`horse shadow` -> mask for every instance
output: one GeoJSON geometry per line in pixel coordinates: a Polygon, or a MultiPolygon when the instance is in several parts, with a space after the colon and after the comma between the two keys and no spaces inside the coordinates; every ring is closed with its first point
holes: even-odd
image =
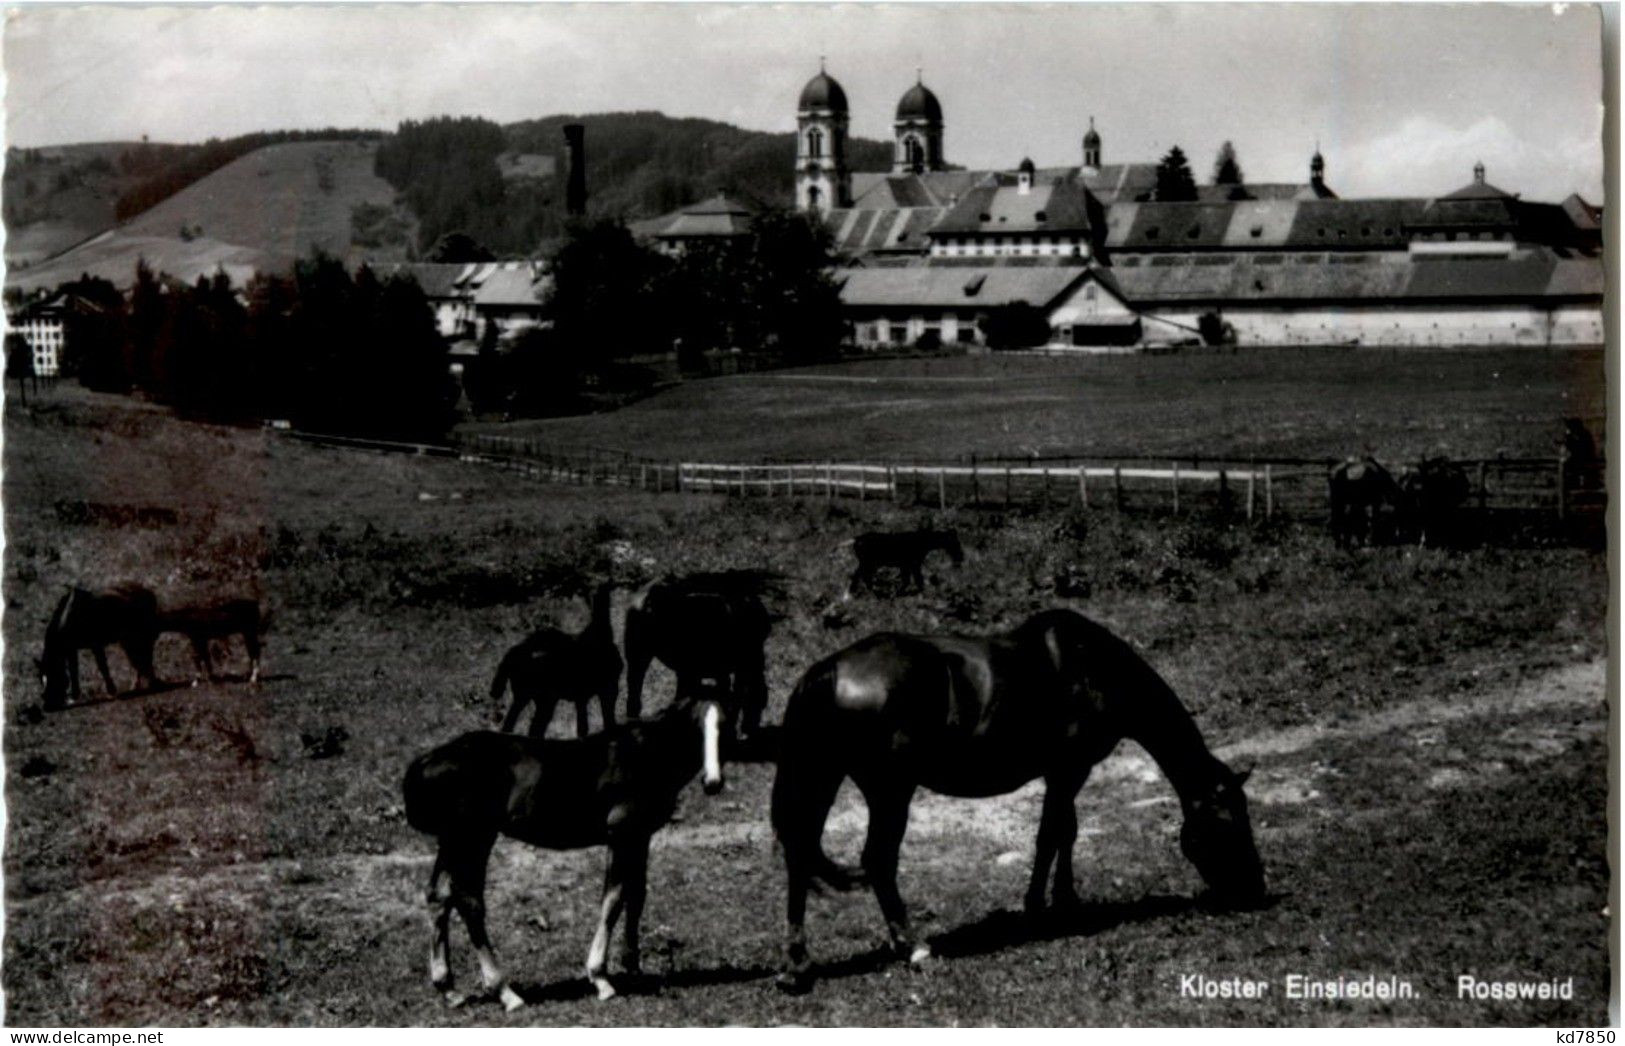
{"type": "MultiPolygon", "coordinates": [[[[146,687],[122,691],[116,694],[102,694],[98,696],[84,696],[50,712],[69,712],[178,692],[189,692],[195,689],[189,679],[175,680],[158,680],[146,687]]],[[[249,682],[247,673],[237,674],[220,674],[211,682],[245,684],[249,682]]],[[[271,682],[297,681],[297,676],[290,673],[261,675],[258,681],[261,685],[271,682]]]]}
{"type": "MultiPolygon", "coordinates": [[[[1206,894],[1188,897],[1150,894],[1131,901],[1086,902],[1073,909],[1048,909],[1038,912],[1002,908],[926,940],[939,960],[991,955],[1024,945],[1075,937],[1089,937],[1123,927],[1195,912],[1224,913],[1234,911],[1206,894]]],[[[618,995],[653,996],[672,990],[712,987],[772,979],[780,972],[777,966],[724,964],[715,967],[680,969],[663,974],[643,973],[615,977],[618,995]]],[[[903,963],[891,947],[879,945],[869,950],[814,965],[814,975],[820,982],[874,974],[903,963]]],[[[593,986],[584,978],[578,976],[549,983],[515,984],[515,989],[528,1005],[581,1000],[595,996],[593,986]]],[[[1272,894],[1256,907],[1270,908],[1285,896],[1272,894]]]]}

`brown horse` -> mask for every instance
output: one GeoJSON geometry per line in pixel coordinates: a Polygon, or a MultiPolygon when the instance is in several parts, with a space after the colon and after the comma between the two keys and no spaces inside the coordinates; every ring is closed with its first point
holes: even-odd
{"type": "Polygon", "coordinates": [[[761,597],[777,585],[777,576],[757,570],[736,570],[662,579],[634,594],[625,613],[624,640],[627,666],[628,716],[640,715],[643,685],[649,665],[657,658],[676,674],[680,691],[705,679],[725,684],[732,695],[731,706],[739,717],[738,732],[742,738],[756,733],[766,704],[765,645],[773,623],[761,597]]]}
{"type": "Polygon", "coordinates": [[[587,956],[587,975],[602,1000],[616,993],[605,973],[608,941],[624,908],[626,920],[622,966],[630,973],[638,970],[638,931],[645,895],[650,839],[671,818],[680,790],[700,771],[708,795],[723,788],[720,748],[724,693],[716,686],[686,690],[656,718],[627,723],[581,740],[547,740],[493,732],[471,732],[412,761],[404,780],[405,814],[410,825],[437,838],[438,848],[427,894],[432,920],[430,979],[455,1005],[465,1000],[452,994],[447,942],[451,910],[460,913],[477,954],[486,993],[496,995],[510,1011],[524,1004],[499,968],[485,928],[484,888],[489,854],[499,834],[556,851],[606,845],[609,857],[599,923],[587,956]]]}
{"type": "Polygon", "coordinates": [[[137,676],[136,689],[144,689],[154,685],[153,650],[157,634],[157,599],[151,591],[134,583],[124,583],[99,592],[72,586],[56,606],[46,628],[41,657],[35,662],[41,674],[44,708],[51,710],[63,708],[70,697],[77,702],[81,695],[78,657],[80,650],[91,649],[109,696],[118,693],[109,669],[104,648],[115,643],[122,647],[137,676]]]}
{"type": "MultiPolygon", "coordinates": [[[[578,737],[586,737],[589,731],[588,702],[596,695],[605,729],[615,724],[615,706],[623,663],[615,644],[610,614],[614,583],[603,583],[592,593],[590,622],[582,632],[573,634],[552,628],[539,629],[508,651],[499,665],[490,690],[493,703],[499,702],[504,690],[511,686],[514,700],[501,724],[502,732],[512,732],[526,706],[534,702],[536,710],[529,730],[532,737],[545,737],[558,701],[568,698],[575,704],[578,737]]],[[[499,703],[493,712],[500,713],[499,703]]]]}
{"type": "Polygon", "coordinates": [[[1010,792],[1039,777],[1047,784],[1026,900],[1029,912],[1043,909],[1048,868],[1055,863],[1053,903],[1062,910],[1079,906],[1072,875],[1072,848],[1077,832],[1075,798],[1091,770],[1126,737],[1145,747],[1178,793],[1185,819],[1180,841],[1183,851],[1217,895],[1245,904],[1263,900],[1265,888],[1242,787],[1247,773],[1234,773],[1208,751],[1193,721],[1167,683],[1125,642],[1074,611],[1052,610],[1038,614],[1011,632],[986,638],[929,637],[882,633],[863,640],[810,667],[791,696],[784,718],[779,766],[772,793],[771,818],[788,873],[787,966],[778,983],[785,991],[804,991],[812,981],[803,925],[808,890],[816,882],[844,890],[865,881],[875,891],[896,952],[918,963],[930,955],[927,945],[915,946],[897,883],[898,858],[912,796],[919,786],[950,796],[985,797],[1010,792]],[[840,868],[822,852],[821,834],[837,789],[850,776],[869,805],[861,872],[840,868]]]}
{"type": "Polygon", "coordinates": [[[177,633],[186,636],[191,646],[194,659],[194,687],[205,672],[212,682],[216,677],[211,654],[211,643],[215,641],[225,642],[233,636],[241,636],[249,662],[248,683],[257,684],[259,677],[261,647],[259,639],[268,619],[262,616],[259,601],[242,597],[213,604],[173,608],[158,612],[156,630],[158,634],[177,633]]]}
{"type": "Polygon", "coordinates": [[[873,592],[875,582],[881,571],[889,569],[897,572],[901,591],[921,591],[924,585],[924,561],[931,552],[940,550],[947,554],[956,566],[963,564],[964,553],[956,532],[925,529],[905,532],[871,532],[858,535],[852,543],[857,565],[848,585],[846,594],[850,596],[862,588],[873,592]]]}
{"type": "Polygon", "coordinates": [[[1397,514],[1405,498],[1391,472],[1370,455],[1337,463],[1329,469],[1328,480],[1331,532],[1340,545],[1376,542],[1385,520],[1392,526],[1392,516],[1397,514]]]}

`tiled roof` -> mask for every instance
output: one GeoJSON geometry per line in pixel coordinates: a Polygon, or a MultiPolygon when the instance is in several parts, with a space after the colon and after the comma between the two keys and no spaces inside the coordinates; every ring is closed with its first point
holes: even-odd
{"type": "Polygon", "coordinates": [[[927,308],[988,308],[1020,301],[1045,308],[1090,274],[1084,266],[993,266],[967,267],[934,265],[891,268],[858,268],[839,270],[834,278],[841,287],[841,299],[844,305],[859,307],[912,306],[927,308]]]}
{"type": "Polygon", "coordinates": [[[1089,190],[1106,203],[1142,201],[1148,199],[1156,186],[1156,163],[1134,163],[1130,164],[1104,164],[1092,175],[1087,169],[1077,168],[1079,178],[1089,190]]]}
{"type": "Polygon", "coordinates": [[[1596,259],[1560,259],[1544,248],[1515,250],[1511,256],[1465,257],[1412,256],[1393,252],[1240,253],[1236,254],[1165,254],[1119,257],[1111,270],[1128,301],[1141,308],[1162,304],[1231,303],[1278,301],[1451,301],[1474,300],[1516,301],[1548,297],[1599,298],[1604,286],[1602,266],[1596,259]]]}
{"type": "Polygon", "coordinates": [[[1075,182],[1057,180],[1049,182],[1035,181],[1029,192],[1022,193],[1012,179],[1001,175],[995,183],[980,186],[968,193],[943,219],[934,231],[943,234],[978,233],[1089,232],[1092,228],[1088,189],[1075,182]]]}
{"type": "Polygon", "coordinates": [[[475,306],[504,308],[540,306],[546,296],[551,279],[535,271],[530,263],[502,263],[485,274],[473,296],[475,306]]]}
{"type": "Polygon", "coordinates": [[[1406,226],[1415,223],[1420,217],[1426,201],[1414,199],[1341,199],[1298,201],[1294,222],[1284,244],[1297,248],[1363,249],[1378,248],[1401,249],[1407,244],[1406,226]]]}
{"type": "Polygon", "coordinates": [[[1122,236],[1119,249],[1170,249],[1216,247],[1223,245],[1235,204],[1227,203],[1208,204],[1198,203],[1146,203],[1137,204],[1133,223],[1122,236]]]}

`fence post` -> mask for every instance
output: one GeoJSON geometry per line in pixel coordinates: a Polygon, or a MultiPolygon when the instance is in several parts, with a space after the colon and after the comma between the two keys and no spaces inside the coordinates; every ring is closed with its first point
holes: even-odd
{"type": "Polygon", "coordinates": [[[832,503],[834,494],[833,477],[833,467],[831,463],[826,462],[825,469],[826,491],[826,503],[832,503]]]}
{"type": "Polygon", "coordinates": [[[1004,469],[1004,503],[1007,509],[1011,503],[1011,487],[1012,483],[1011,474],[1011,469],[1007,464],[1004,469]]]}
{"type": "Polygon", "coordinates": [[[1487,463],[1481,460],[1478,464],[1477,474],[1478,486],[1478,506],[1481,518],[1487,507],[1487,463]]]}
{"type": "Polygon", "coordinates": [[[1121,465],[1113,467],[1114,483],[1115,506],[1118,511],[1121,511],[1123,507],[1123,491],[1121,471],[1121,465]]]}
{"type": "Polygon", "coordinates": [[[1051,476],[1049,467],[1043,468],[1043,480],[1042,503],[1043,507],[1047,509],[1049,507],[1051,498],[1051,476]]]}
{"type": "Polygon", "coordinates": [[[1247,480],[1246,511],[1246,518],[1250,521],[1254,520],[1255,502],[1256,468],[1249,470],[1247,480]]]}
{"type": "Polygon", "coordinates": [[[939,510],[945,510],[946,506],[945,483],[945,469],[939,469],[937,474],[938,484],[939,506],[939,510]]]}
{"type": "Polygon", "coordinates": [[[1086,474],[1086,466],[1080,463],[1078,467],[1078,487],[1081,506],[1086,509],[1089,505],[1086,474]]]}
{"type": "Polygon", "coordinates": [[[1272,473],[1271,465],[1266,462],[1265,469],[1265,515],[1266,519],[1273,517],[1273,496],[1272,473]]]}
{"type": "Polygon", "coordinates": [[[1178,515],[1180,511],[1179,486],[1179,470],[1178,463],[1174,462],[1172,468],[1173,514],[1178,515]]]}
{"type": "Polygon", "coordinates": [[[1560,447],[1557,462],[1557,488],[1556,509],[1558,521],[1562,521],[1566,519],[1567,482],[1566,467],[1568,452],[1566,447],[1560,447]]]}
{"type": "Polygon", "coordinates": [[[977,463],[977,454],[971,453],[971,462],[972,494],[971,503],[974,505],[979,503],[979,469],[977,463]]]}

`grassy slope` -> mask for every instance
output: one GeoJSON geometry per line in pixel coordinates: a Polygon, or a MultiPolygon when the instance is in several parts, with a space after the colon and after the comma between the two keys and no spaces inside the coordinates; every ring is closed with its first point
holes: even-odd
{"type": "Polygon", "coordinates": [[[556,442],[594,445],[661,457],[746,461],[762,458],[938,460],[972,454],[1136,454],[1336,457],[1371,449],[1387,461],[1440,452],[1455,456],[1552,456],[1563,415],[1603,416],[1605,391],[1601,351],[1492,350],[1388,353],[1369,350],[1251,350],[1238,355],[1112,357],[1080,360],[969,358],[884,361],[690,382],[612,414],[471,427],[522,434],[556,442]]]}
{"type": "Polygon", "coordinates": [[[155,267],[185,275],[208,270],[217,262],[281,267],[317,248],[346,257],[352,253],[350,226],[352,209],[360,203],[391,206],[395,191],[372,173],[374,144],[363,142],[299,142],[269,146],[234,161],[103,236],[53,260],[15,274],[15,281],[32,286],[52,286],[85,271],[123,282],[130,277],[138,257],[145,256],[155,267]],[[188,242],[179,236],[181,228],[203,230],[199,237],[188,242]]]}
{"type": "Polygon", "coordinates": [[[61,251],[114,225],[115,200],[135,179],[117,172],[117,157],[138,142],[89,143],[40,149],[41,162],[23,163],[15,151],[9,154],[3,184],[9,207],[15,209],[18,224],[7,228],[5,255],[8,266],[30,264],[61,251]],[[85,169],[82,165],[102,158],[114,166],[111,171],[85,169]],[[59,175],[65,171],[69,176],[66,188],[59,185],[59,175]]]}
{"type": "MultiPolygon", "coordinates": [[[[951,513],[965,537],[969,562],[919,599],[856,601],[827,618],[849,565],[837,544],[860,530],[919,519],[886,506],[814,507],[537,486],[445,461],[349,455],[176,422],[148,408],[62,388],[51,406],[6,417],[6,990],[10,1023],[662,1024],[667,1023],[1601,1023],[1606,995],[1603,708],[1592,690],[1563,705],[1386,726],[1372,716],[1419,703],[1496,712],[1519,687],[1546,694],[1550,672],[1603,657],[1604,561],[1579,549],[1338,552],[1317,531],[1220,529],[1200,520],[951,513]],[[736,766],[722,799],[684,798],[685,819],[657,844],[644,944],[651,991],[602,1006],[584,998],[578,978],[595,908],[600,857],[498,846],[490,893],[493,933],[518,985],[538,1004],[508,1018],[490,1006],[447,1011],[424,982],[421,895],[429,847],[400,821],[398,778],[411,753],[484,721],[488,674],[503,649],[545,616],[577,628],[586,608],[560,591],[576,570],[608,571],[632,581],[653,572],[761,564],[796,578],[770,646],[771,716],[811,660],[874,629],[986,631],[1056,603],[1082,608],[1131,638],[1180,691],[1213,743],[1263,745],[1252,793],[1261,848],[1283,900],[1267,912],[1217,917],[1188,907],[1198,881],[1178,856],[1167,790],[1128,753],[1084,791],[1078,877],[1096,907],[1086,931],[1032,941],[1005,912],[1019,902],[1038,795],[975,803],[920,800],[904,850],[903,887],[924,927],[952,957],[921,976],[873,960],[881,925],[864,895],[815,902],[814,955],[836,965],[811,997],[782,999],[766,980],[777,960],[782,883],[764,825],[770,767],[736,766]],[[16,713],[35,698],[27,662],[61,583],[105,576],[142,577],[170,598],[259,589],[277,614],[261,691],[228,683],[92,705],[22,725],[16,713]],[[1196,969],[1220,975],[1395,973],[1415,979],[1427,997],[1411,1006],[1194,1003],[1176,997],[1177,975],[1196,969]],[[1575,1004],[1495,1008],[1454,1002],[1454,975],[1576,976],[1575,1004]],[[51,506],[61,498],[177,508],[179,524],[155,530],[60,525],[51,506]],[[338,725],[351,737],[340,757],[308,759],[299,737],[338,725]],[[1263,740],[1305,725],[1339,725],[1344,732],[1272,748],[1263,740]],[[1089,594],[1070,600],[1053,591],[1060,572],[1089,594]],[[55,770],[26,779],[21,768],[38,758],[55,770]],[[541,911],[555,928],[543,934],[525,923],[541,911]]],[[[832,819],[830,850],[854,858],[864,815],[847,794],[832,819]]],[[[186,659],[172,638],[160,650],[160,670],[181,677],[186,659]]],[[[459,935],[454,959],[466,984],[472,961],[459,935]]]]}

